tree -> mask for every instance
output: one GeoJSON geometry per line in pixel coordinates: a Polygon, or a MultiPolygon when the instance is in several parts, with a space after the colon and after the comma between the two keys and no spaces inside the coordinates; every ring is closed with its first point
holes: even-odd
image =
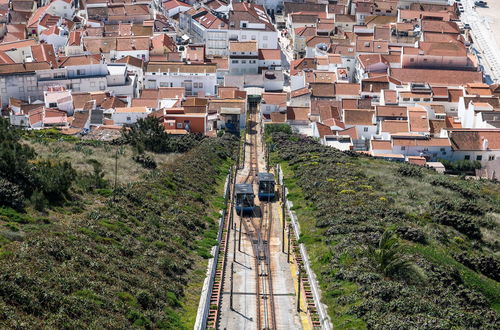
{"type": "Polygon", "coordinates": [[[188,151],[199,144],[205,137],[201,134],[189,134],[177,136],[173,136],[167,133],[164,128],[160,119],[153,117],[147,117],[144,119],[139,119],[136,124],[129,129],[123,131],[122,136],[124,142],[133,145],[137,150],[137,154],[142,154],[146,150],[157,153],[182,152],[188,151]]]}
{"type": "Polygon", "coordinates": [[[34,171],[38,187],[44,195],[49,201],[62,201],[66,196],[76,175],[76,171],[74,170],[69,162],[52,162],[47,160],[43,160],[37,164],[34,171]]]}
{"type": "Polygon", "coordinates": [[[19,186],[23,191],[25,195],[30,195],[32,191],[34,180],[32,174],[30,161],[35,158],[36,155],[34,150],[30,147],[19,142],[21,135],[20,130],[13,128],[6,119],[0,118],[0,176],[6,180],[19,186]]]}
{"type": "Polygon", "coordinates": [[[146,118],[138,120],[136,124],[129,129],[123,131],[123,137],[126,142],[136,147],[139,151],[140,154],[143,149],[154,152],[161,153],[170,152],[170,136],[165,131],[160,119],[153,117],[146,117],[146,118]]]}
{"type": "Polygon", "coordinates": [[[420,280],[425,280],[425,275],[422,270],[417,265],[413,263],[406,257],[399,238],[392,230],[386,230],[382,235],[379,240],[377,248],[370,248],[370,255],[377,270],[385,276],[389,278],[401,277],[410,279],[412,278],[420,280]]]}

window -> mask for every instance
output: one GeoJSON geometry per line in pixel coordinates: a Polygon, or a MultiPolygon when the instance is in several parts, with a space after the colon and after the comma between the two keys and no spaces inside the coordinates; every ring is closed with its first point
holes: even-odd
{"type": "Polygon", "coordinates": [[[131,121],[131,117],[129,116],[127,116],[126,119],[127,121],[131,121]]]}
{"type": "Polygon", "coordinates": [[[24,86],[20,87],[19,88],[19,92],[24,92],[24,86]]]}
{"type": "Polygon", "coordinates": [[[364,127],[364,132],[368,132],[368,127],[364,127]]]}
{"type": "Polygon", "coordinates": [[[242,40],[246,40],[247,36],[243,34],[242,36],[242,40]]]}
{"type": "Polygon", "coordinates": [[[495,160],[495,155],[489,155],[488,160],[491,161],[495,160]]]}
{"type": "Polygon", "coordinates": [[[465,155],[464,158],[464,160],[470,160],[470,155],[465,155]]]}
{"type": "Polygon", "coordinates": [[[410,101],[410,98],[403,98],[403,101],[410,101]]]}
{"type": "Polygon", "coordinates": [[[183,123],[177,123],[177,127],[178,129],[182,129],[183,127],[183,123]]]}
{"type": "Polygon", "coordinates": [[[420,98],[414,98],[414,101],[420,101],[420,98]]]}
{"type": "Polygon", "coordinates": [[[198,83],[196,82],[194,82],[193,85],[194,88],[198,88],[198,83]]]}
{"type": "Polygon", "coordinates": [[[203,83],[201,82],[198,83],[199,88],[203,88],[203,83]]]}
{"type": "Polygon", "coordinates": [[[52,102],[50,103],[49,104],[49,108],[56,108],[57,107],[57,103],[53,102],[52,102]]]}
{"type": "Polygon", "coordinates": [[[245,22],[246,23],[241,23],[241,27],[244,28],[248,27],[247,26],[247,23],[245,22]]]}
{"type": "Polygon", "coordinates": [[[482,155],[477,155],[476,159],[477,161],[481,161],[482,159],[482,155]]]}
{"type": "Polygon", "coordinates": [[[414,62],[414,58],[410,58],[410,62],[413,63],[414,62]]]}
{"type": "Polygon", "coordinates": [[[241,60],[242,65],[243,64],[246,64],[246,60],[241,60]]]}
{"type": "Polygon", "coordinates": [[[406,150],[406,146],[401,146],[401,151],[402,151],[406,150]]]}
{"type": "Polygon", "coordinates": [[[252,35],[251,38],[251,40],[256,40],[256,36],[254,35],[252,35]]]}
{"type": "Polygon", "coordinates": [[[445,152],[445,148],[440,148],[440,150],[443,154],[445,152]]]}
{"type": "Polygon", "coordinates": [[[268,47],[267,44],[268,43],[263,43],[263,44],[262,48],[266,49],[268,47]]]}
{"type": "Polygon", "coordinates": [[[432,99],[428,98],[424,98],[423,101],[429,101],[432,99]]]}
{"type": "Polygon", "coordinates": [[[424,58],[423,61],[426,62],[429,60],[424,58]]]}
{"type": "Polygon", "coordinates": [[[268,36],[266,35],[264,35],[263,38],[263,40],[268,40],[268,36]]]}
{"type": "Polygon", "coordinates": [[[238,60],[232,60],[232,62],[231,60],[232,64],[238,64],[238,60]]]}

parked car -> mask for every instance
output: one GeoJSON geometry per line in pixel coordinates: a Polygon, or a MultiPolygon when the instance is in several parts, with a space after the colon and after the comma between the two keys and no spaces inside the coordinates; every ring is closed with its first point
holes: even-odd
{"type": "Polygon", "coordinates": [[[466,30],[470,30],[471,28],[469,24],[464,24],[463,29],[466,30]]]}
{"type": "Polygon", "coordinates": [[[487,6],[487,2],[485,1],[483,1],[479,0],[481,1],[476,1],[473,3],[477,6],[481,7],[485,7],[487,6]]]}

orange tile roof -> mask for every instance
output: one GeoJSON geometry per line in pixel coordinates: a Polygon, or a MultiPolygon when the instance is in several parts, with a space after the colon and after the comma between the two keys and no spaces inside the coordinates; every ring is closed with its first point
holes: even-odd
{"type": "Polygon", "coordinates": [[[427,111],[423,110],[417,110],[414,108],[409,108],[408,110],[408,114],[410,126],[410,132],[428,132],[430,131],[429,122],[427,111]]]}
{"type": "Polygon", "coordinates": [[[381,132],[389,133],[393,134],[398,133],[404,133],[409,132],[408,120],[384,120],[382,121],[381,122],[381,129],[380,127],[381,132]]]}
{"type": "Polygon", "coordinates": [[[392,141],[390,140],[371,140],[371,150],[392,150],[392,141]]]}
{"type": "Polygon", "coordinates": [[[344,109],[344,123],[347,125],[362,125],[369,126],[374,125],[373,120],[373,118],[375,114],[375,110],[348,109],[344,109]]]}

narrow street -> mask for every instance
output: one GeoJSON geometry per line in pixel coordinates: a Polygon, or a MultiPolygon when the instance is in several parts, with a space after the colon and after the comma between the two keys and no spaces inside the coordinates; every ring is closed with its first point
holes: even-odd
{"type": "Polygon", "coordinates": [[[500,82],[500,49],[495,39],[495,34],[499,32],[492,30],[489,25],[486,18],[478,13],[477,9],[473,8],[474,4],[474,0],[464,0],[463,4],[465,12],[461,14],[461,20],[465,23],[469,24],[471,28],[471,32],[473,36],[474,43],[473,48],[479,59],[479,61],[485,75],[485,80],[489,83],[496,83],[500,82]]]}

